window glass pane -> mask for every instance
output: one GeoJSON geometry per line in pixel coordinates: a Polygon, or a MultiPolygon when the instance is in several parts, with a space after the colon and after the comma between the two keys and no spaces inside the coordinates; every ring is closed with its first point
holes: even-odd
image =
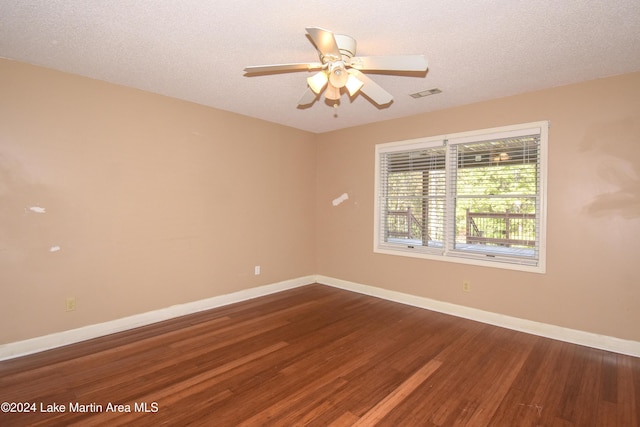
{"type": "Polygon", "coordinates": [[[538,166],[538,139],[533,137],[525,137],[505,140],[463,144],[455,147],[457,163],[455,193],[455,232],[454,249],[508,256],[537,258],[538,166]]]}
{"type": "Polygon", "coordinates": [[[419,246],[442,247],[445,198],[445,151],[443,147],[390,153],[384,155],[383,169],[387,171],[384,183],[385,202],[383,216],[385,220],[385,242],[419,246]]]}

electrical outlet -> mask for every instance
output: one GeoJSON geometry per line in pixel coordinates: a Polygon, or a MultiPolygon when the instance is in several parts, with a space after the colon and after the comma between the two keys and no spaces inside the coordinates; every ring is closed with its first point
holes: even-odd
{"type": "Polygon", "coordinates": [[[470,281],[466,280],[464,280],[462,284],[462,290],[465,292],[471,292],[471,285],[470,281]]]}
{"type": "Polygon", "coordinates": [[[76,298],[74,297],[67,297],[66,300],[66,310],[67,312],[74,311],[76,308],[76,298]]]}
{"type": "Polygon", "coordinates": [[[254,268],[254,275],[260,275],[261,273],[261,267],[258,265],[257,264],[254,268]]]}

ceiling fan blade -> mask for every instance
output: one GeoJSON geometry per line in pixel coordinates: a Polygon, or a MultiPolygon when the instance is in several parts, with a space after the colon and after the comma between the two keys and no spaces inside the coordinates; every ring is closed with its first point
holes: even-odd
{"type": "Polygon", "coordinates": [[[298,102],[299,107],[300,106],[305,106],[311,104],[317,99],[317,95],[308,87],[298,102]]]}
{"type": "Polygon", "coordinates": [[[330,31],[315,27],[310,28],[306,28],[307,32],[311,38],[319,52],[324,56],[332,56],[336,59],[341,59],[341,54],[338,47],[334,34],[330,31]]]}
{"type": "Polygon", "coordinates": [[[290,72],[293,71],[308,71],[322,69],[324,64],[318,63],[290,63],[288,64],[260,65],[258,66],[249,66],[244,69],[245,74],[268,73],[290,72]]]}
{"type": "Polygon", "coordinates": [[[393,56],[368,56],[351,58],[350,63],[351,67],[361,70],[397,71],[419,71],[423,72],[427,70],[428,66],[426,58],[422,55],[395,55],[393,56]]]}
{"type": "Polygon", "coordinates": [[[381,106],[391,103],[393,100],[393,96],[364,74],[359,71],[355,69],[349,70],[350,74],[357,78],[362,82],[363,82],[363,86],[360,88],[360,92],[364,93],[368,97],[377,104],[381,106]]]}

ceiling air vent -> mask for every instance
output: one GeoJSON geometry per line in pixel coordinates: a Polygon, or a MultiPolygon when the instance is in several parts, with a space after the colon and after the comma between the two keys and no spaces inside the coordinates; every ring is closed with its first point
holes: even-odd
{"type": "Polygon", "coordinates": [[[418,98],[424,97],[441,93],[442,92],[441,90],[437,88],[432,88],[434,89],[430,89],[415,93],[409,95],[412,97],[417,99],[418,98]]]}

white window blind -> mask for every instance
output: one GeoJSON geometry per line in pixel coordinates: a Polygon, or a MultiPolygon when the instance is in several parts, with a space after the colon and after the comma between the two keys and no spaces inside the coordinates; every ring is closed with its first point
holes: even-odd
{"type": "Polygon", "coordinates": [[[383,219],[381,224],[385,242],[406,246],[407,250],[418,247],[431,248],[441,252],[443,248],[445,198],[446,194],[445,179],[446,152],[444,147],[424,147],[417,149],[384,153],[380,156],[383,186],[381,188],[382,208],[381,215],[383,219]]]}
{"type": "Polygon", "coordinates": [[[376,200],[374,248],[376,252],[405,255],[540,272],[544,272],[546,215],[545,209],[547,121],[424,139],[376,145],[376,200]]]}
{"type": "Polygon", "coordinates": [[[450,224],[452,237],[448,242],[448,249],[452,255],[478,257],[498,257],[507,262],[537,265],[539,257],[540,229],[540,165],[538,160],[540,156],[540,138],[539,134],[462,143],[450,143],[449,185],[448,190],[453,202],[454,215],[450,224]]]}

